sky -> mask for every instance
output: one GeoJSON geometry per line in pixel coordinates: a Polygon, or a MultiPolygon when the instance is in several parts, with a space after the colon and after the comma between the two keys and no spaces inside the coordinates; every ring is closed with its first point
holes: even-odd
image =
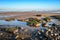
{"type": "Polygon", "coordinates": [[[29,11],[34,10],[32,11],[36,10],[35,11],[41,10],[39,11],[44,10],[60,10],[60,0],[0,0],[0,10],[4,10],[9,11],[7,10],[14,11],[29,11]]]}

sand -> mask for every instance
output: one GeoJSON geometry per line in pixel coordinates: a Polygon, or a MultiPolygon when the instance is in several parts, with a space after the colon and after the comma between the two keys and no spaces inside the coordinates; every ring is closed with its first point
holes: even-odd
{"type": "Polygon", "coordinates": [[[38,17],[34,15],[38,14],[41,14],[42,16],[40,17],[46,17],[54,15],[60,15],[60,13],[51,13],[39,12],[0,12],[0,16],[4,16],[1,18],[0,19],[11,18],[13,18],[24,19],[32,17],[34,18],[38,18],[38,17]],[[5,17],[6,16],[8,17],[5,17]]]}

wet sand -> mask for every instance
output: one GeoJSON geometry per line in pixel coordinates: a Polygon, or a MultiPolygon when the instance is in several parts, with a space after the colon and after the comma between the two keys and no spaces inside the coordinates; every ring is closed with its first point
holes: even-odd
{"type": "Polygon", "coordinates": [[[36,18],[38,17],[34,15],[38,14],[41,14],[42,16],[40,17],[45,17],[55,15],[60,15],[60,13],[50,13],[38,12],[0,12],[0,19],[11,18],[16,18],[21,19],[25,19],[31,17],[36,18]],[[1,18],[1,16],[2,16],[2,17],[1,18]]]}

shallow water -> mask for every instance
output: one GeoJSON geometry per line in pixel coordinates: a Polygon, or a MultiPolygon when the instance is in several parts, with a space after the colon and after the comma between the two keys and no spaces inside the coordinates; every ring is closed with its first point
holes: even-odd
{"type": "Polygon", "coordinates": [[[38,28],[33,28],[29,26],[27,26],[27,22],[18,21],[16,18],[15,20],[11,21],[0,20],[0,25],[3,25],[2,28],[12,27],[16,27],[16,26],[25,28],[29,28],[28,29],[33,31],[34,30],[38,28]]]}
{"type": "Polygon", "coordinates": [[[19,21],[15,19],[16,20],[10,21],[0,20],[0,25],[4,25],[7,26],[5,25],[14,26],[28,26],[26,24],[28,23],[20,21],[19,21]]]}
{"type": "Polygon", "coordinates": [[[60,25],[60,21],[57,19],[51,19],[52,22],[58,25],[60,25]]]}

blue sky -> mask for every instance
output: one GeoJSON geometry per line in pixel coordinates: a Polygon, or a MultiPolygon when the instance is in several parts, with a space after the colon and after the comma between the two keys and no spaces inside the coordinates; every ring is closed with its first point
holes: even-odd
{"type": "Polygon", "coordinates": [[[23,10],[21,11],[25,10],[23,11],[30,10],[60,10],[60,0],[0,0],[0,10],[12,10],[10,11],[17,10],[21,10],[19,11],[23,10]]]}

